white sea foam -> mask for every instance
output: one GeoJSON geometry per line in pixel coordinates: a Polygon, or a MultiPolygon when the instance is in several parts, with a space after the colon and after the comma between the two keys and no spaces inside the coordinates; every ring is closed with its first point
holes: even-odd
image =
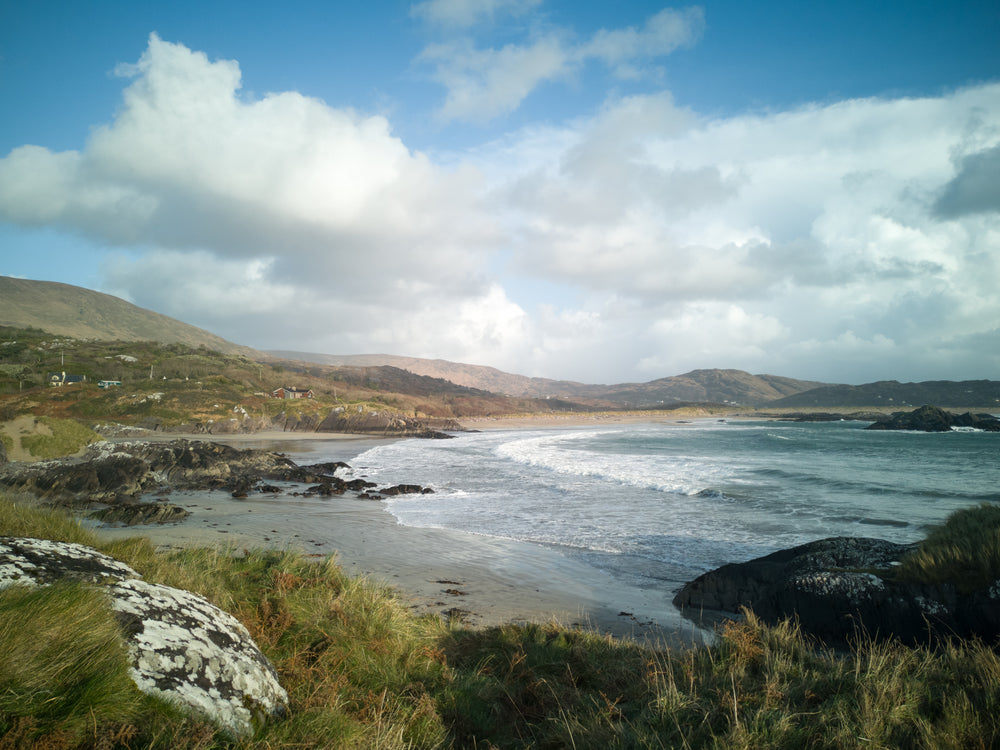
{"type": "Polygon", "coordinates": [[[435,494],[397,497],[385,503],[402,524],[453,529],[474,533],[555,545],[593,557],[596,565],[626,573],[642,568],[646,577],[679,581],[711,567],[826,536],[876,536],[906,543],[922,536],[924,525],[942,520],[953,508],[999,498],[992,467],[1000,455],[1000,435],[952,433],[943,440],[863,431],[859,424],[705,423],[690,425],[646,425],[577,430],[488,432],[463,435],[447,441],[401,441],[376,447],[351,460],[356,473],[384,485],[405,481],[433,487],[435,494]]]}

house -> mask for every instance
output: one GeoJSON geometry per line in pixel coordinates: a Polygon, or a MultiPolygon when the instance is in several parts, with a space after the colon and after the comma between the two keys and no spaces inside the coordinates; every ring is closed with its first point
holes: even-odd
{"type": "Polygon", "coordinates": [[[71,384],[85,382],[86,378],[85,376],[67,374],[66,372],[53,372],[48,374],[48,381],[50,385],[56,387],[71,384]]]}
{"type": "Polygon", "coordinates": [[[115,386],[121,386],[123,382],[116,380],[102,380],[98,382],[98,388],[106,389],[115,386]]]}
{"type": "Polygon", "coordinates": [[[314,398],[314,392],[310,389],[291,387],[281,387],[271,392],[271,396],[274,398],[291,399],[304,398],[314,398]]]}

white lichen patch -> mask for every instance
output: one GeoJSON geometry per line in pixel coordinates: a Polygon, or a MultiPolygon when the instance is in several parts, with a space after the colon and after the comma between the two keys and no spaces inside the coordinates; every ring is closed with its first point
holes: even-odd
{"type": "Polygon", "coordinates": [[[800,590],[824,596],[833,595],[839,595],[846,596],[853,604],[865,599],[870,599],[875,592],[881,592],[885,590],[885,582],[876,575],[869,573],[845,572],[837,571],[835,572],[818,572],[799,575],[792,580],[793,586],[800,590]]]}
{"type": "Polygon", "coordinates": [[[918,595],[913,599],[923,612],[929,615],[939,616],[948,615],[948,610],[944,605],[936,600],[918,595]]]}
{"type": "Polygon", "coordinates": [[[197,595],[170,587],[130,579],[109,587],[114,608],[128,620],[130,654],[133,664],[133,679],[144,692],[182,703],[209,716],[238,734],[251,732],[256,719],[283,714],[287,703],[287,694],[279,684],[275,670],[255,645],[243,625],[233,617],[197,595]]]}
{"type": "Polygon", "coordinates": [[[67,578],[95,583],[141,577],[136,571],[127,565],[84,545],[29,538],[1,537],[0,542],[0,588],[12,585],[23,585],[36,586],[67,578]]]}

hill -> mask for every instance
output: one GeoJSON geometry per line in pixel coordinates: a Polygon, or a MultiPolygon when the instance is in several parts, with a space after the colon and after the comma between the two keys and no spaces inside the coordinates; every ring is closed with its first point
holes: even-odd
{"type": "Polygon", "coordinates": [[[825,384],[771,375],[753,375],[744,371],[728,369],[701,369],[644,383],[598,385],[509,374],[491,367],[382,354],[356,355],[337,355],[284,351],[275,351],[268,354],[286,359],[321,363],[336,366],[392,366],[417,374],[442,379],[471,388],[523,398],[558,398],[596,406],[642,408],[679,402],[708,402],[760,406],[790,395],[810,390],[825,384]]]}
{"type": "Polygon", "coordinates": [[[883,406],[903,409],[929,404],[945,407],[960,408],[973,406],[1000,409],[1000,382],[987,380],[971,380],[967,381],[931,381],[904,383],[896,381],[882,381],[860,385],[825,385],[803,392],[789,395],[771,402],[768,407],[814,408],[883,406]]]}
{"type": "Polygon", "coordinates": [[[165,344],[178,343],[194,348],[202,347],[228,354],[257,355],[253,349],[235,344],[199,328],[137,306],[114,296],[63,283],[29,280],[0,276],[0,325],[16,328],[35,328],[60,336],[82,340],[154,341],[165,344]]]}

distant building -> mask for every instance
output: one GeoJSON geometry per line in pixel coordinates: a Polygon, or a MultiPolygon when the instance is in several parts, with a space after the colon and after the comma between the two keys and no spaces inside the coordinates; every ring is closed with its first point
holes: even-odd
{"type": "Polygon", "coordinates": [[[123,382],[116,380],[102,380],[97,383],[99,388],[105,389],[116,386],[121,386],[123,382]]]}
{"type": "Polygon", "coordinates": [[[71,384],[80,383],[87,381],[85,376],[67,374],[66,372],[53,372],[48,374],[48,381],[50,385],[56,387],[71,384]]]}
{"type": "Polygon", "coordinates": [[[271,392],[271,396],[274,398],[291,399],[304,398],[314,398],[314,392],[310,389],[291,387],[281,387],[271,392]]]}

